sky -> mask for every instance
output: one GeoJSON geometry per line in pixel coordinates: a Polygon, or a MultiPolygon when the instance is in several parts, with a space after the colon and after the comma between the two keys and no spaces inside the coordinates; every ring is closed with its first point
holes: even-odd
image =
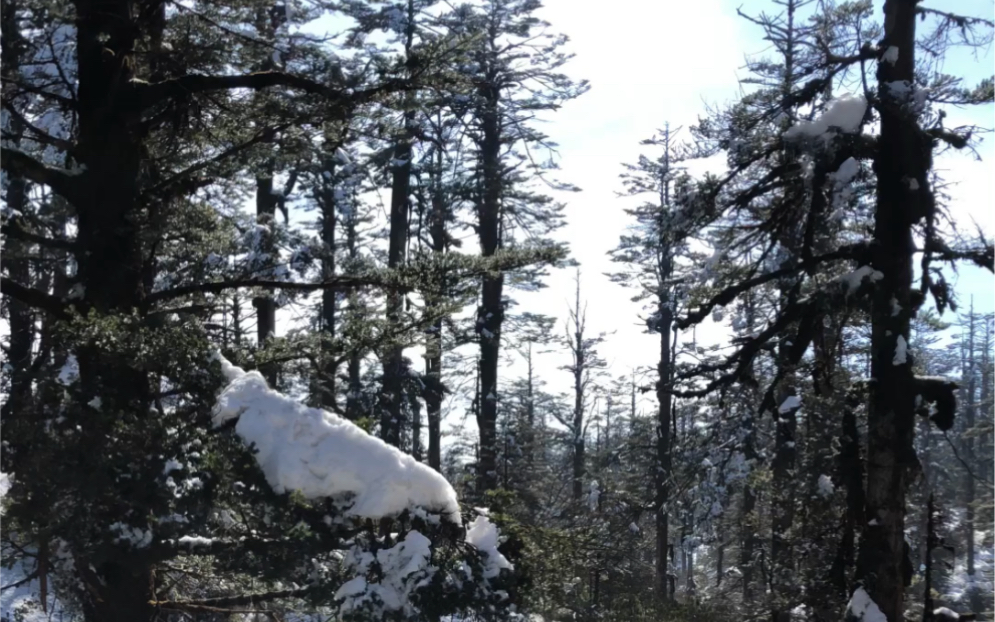
{"type": "MultiPolygon", "coordinates": [[[[565,196],[567,225],[557,236],[570,242],[574,258],[580,261],[590,329],[614,333],[600,349],[617,376],[634,367],[654,363],[658,337],[644,333],[640,305],[629,301],[632,291],[610,282],[603,274],[614,268],[606,256],[626,226],[625,200],[617,198],[623,162],[634,162],[644,148],[638,144],[666,122],[687,128],[711,105],[733,101],[739,92],[737,78],[745,76],[745,57],[766,51],[759,29],[735,14],[738,6],[751,13],[770,8],[772,3],[713,0],[686,2],[654,2],[643,0],[614,0],[609,11],[582,10],[576,0],[546,0],[541,16],[571,39],[568,49],[577,55],[565,68],[566,74],[591,81],[591,90],[556,113],[542,129],[560,144],[560,179],[581,186],[582,192],[565,196]]],[[[968,232],[973,231],[972,219],[992,234],[991,198],[995,192],[992,170],[995,142],[986,139],[978,149],[986,161],[981,163],[964,154],[940,157],[937,166],[953,184],[951,214],[968,232]]],[[[519,297],[522,307],[561,318],[560,331],[574,290],[573,271],[553,273],[543,293],[519,297]]],[[[973,296],[976,309],[991,311],[995,306],[992,274],[978,268],[965,268],[949,278],[956,283],[958,296],[965,302],[973,296]]],[[[971,84],[991,73],[993,58],[990,48],[976,56],[960,52],[946,67],[948,72],[969,75],[971,84]]],[[[950,126],[962,119],[991,127],[992,106],[971,113],[951,111],[950,126]]],[[[943,9],[981,15],[991,14],[991,2],[946,2],[943,9]]],[[[710,341],[708,333],[716,330],[703,325],[695,338],[710,341]]]]}

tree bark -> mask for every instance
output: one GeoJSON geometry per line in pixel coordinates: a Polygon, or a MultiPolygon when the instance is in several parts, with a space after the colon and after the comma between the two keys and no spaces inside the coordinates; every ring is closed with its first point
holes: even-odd
{"type": "MultiPolygon", "coordinates": [[[[899,622],[903,619],[905,582],[903,570],[905,555],[904,548],[905,500],[910,470],[915,461],[913,442],[916,392],[910,355],[900,357],[899,339],[907,345],[910,335],[910,322],[918,306],[912,295],[913,226],[931,209],[928,173],[931,165],[931,143],[924,135],[911,111],[886,97],[880,106],[880,137],[873,167],[878,179],[871,267],[882,274],[872,295],[871,322],[871,375],[867,443],[867,521],[863,528],[858,565],[858,577],[889,622],[899,622]],[[918,189],[910,189],[909,179],[917,181],[918,189]]],[[[914,84],[916,4],[915,0],[885,0],[885,29],[882,46],[898,48],[897,62],[878,62],[877,79],[882,85],[898,81],[914,84]]]]}
{"type": "MultiPolygon", "coordinates": [[[[323,333],[323,360],[318,375],[319,402],[325,408],[331,411],[336,405],[336,377],[338,372],[337,353],[332,349],[336,335],[337,291],[333,289],[326,289],[322,291],[321,312],[321,329],[323,333]]],[[[320,197],[321,221],[321,232],[324,253],[321,261],[322,279],[331,279],[336,275],[336,247],[337,206],[334,183],[335,175],[335,164],[331,154],[326,154],[322,168],[322,185],[320,197]]]]}
{"type": "MultiPolygon", "coordinates": [[[[273,193],[274,183],[272,172],[272,163],[267,163],[268,173],[256,178],[256,212],[257,224],[261,226],[260,251],[270,257],[263,269],[269,269],[275,264],[274,257],[276,250],[274,240],[275,227],[277,226],[276,218],[277,198],[273,193]]],[[[253,305],[256,310],[257,320],[257,343],[260,348],[264,346],[268,340],[275,336],[276,306],[271,290],[253,299],[253,305]]],[[[260,371],[271,387],[275,387],[277,380],[277,369],[274,364],[268,363],[260,366],[260,371]]]]}
{"type": "MultiPolygon", "coordinates": [[[[504,317],[503,291],[504,273],[486,274],[482,279],[481,303],[477,320],[479,335],[480,359],[479,364],[481,395],[477,417],[480,441],[480,455],[477,472],[477,493],[481,494],[494,489],[497,483],[496,462],[496,430],[498,395],[498,375],[501,333],[504,317]]],[[[500,158],[501,140],[501,122],[499,109],[500,91],[496,85],[486,84],[478,89],[483,102],[481,114],[482,137],[479,156],[482,176],[477,203],[478,233],[482,257],[493,257],[501,247],[501,201],[503,176],[500,158]]]]}
{"type": "MultiPolygon", "coordinates": [[[[412,169],[411,162],[413,154],[411,129],[415,122],[414,99],[408,93],[404,98],[403,128],[395,146],[391,164],[392,174],[389,228],[388,267],[395,270],[405,264],[409,233],[409,215],[411,186],[410,181],[412,169]]],[[[400,447],[402,430],[405,426],[405,394],[403,378],[407,371],[404,359],[404,344],[398,341],[395,328],[401,326],[405,300],[404,293],[392,289],[387,295],[386,317],[388,328],[394,336],[383,359],[383,398],[385,402],[381,414],[381,438],[389,444],[400,447]]],[[[413,1],[409,0],[407,4],[407,22],[405,46],[405,55],[410,58],[414,38],[413,1]]]]}
{"type": "Polygon", "coordinates": [[[656,522],[656,575],[658,592],[666,603],[670,600],[668,587],[669,509],[670,480],[672,468],[671,461],[672,397],[670,392],[673,378],[671,366],[671,337],[673,321],[673,314],[667,293],[661,293],[658,307],[660,339],[660,348],[657,369],[658,373],[657,394],[658,407],[656,433],[655,497],[654,502],[656,522]]]}
{"type": "MultiPolygon", "coordinates": [[[[426,403],[428,430],[428,465],[441,472],[441,442],[442,392],[433,389],[442,386],[442,344],[443,318],[439,316],[435,296],[441,299],[445,294],[446,286],[444,276],[439,291],[428,296],[426,302],[427,312],[435,316],[426,339],[426,374],[433,380],[432,385],[425,398],[426,403]]],[[[439,256],[447,251],[447,216],[446,199],[443,189],[443,150],[437,149],[434,171],[431,172],[431,210],[429,230],[432,252],[439,256]]]]}

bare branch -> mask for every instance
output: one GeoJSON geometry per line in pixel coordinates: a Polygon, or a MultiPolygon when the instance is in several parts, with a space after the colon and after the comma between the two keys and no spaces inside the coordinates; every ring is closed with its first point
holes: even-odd
{"type": "Polygon", "coordinates": [[[61,300],[42,291],[26,287],[7,277],[0,277],[0,293],[25,304],[30,307],[44,311],[59,317],[65,317],[67,313],[67,307],[61,300]]]}
{"type": "Polygon", "coordinates": [[[85,172],[75,175],[64,169],[49,166],[17,149],[6,148],[2,152],[3,157],[0,166],[11,175],[18,176],[38,184],[49,186],[55,192],[72,203],[80,196],[82,184],[80,178],[85,172]]]}

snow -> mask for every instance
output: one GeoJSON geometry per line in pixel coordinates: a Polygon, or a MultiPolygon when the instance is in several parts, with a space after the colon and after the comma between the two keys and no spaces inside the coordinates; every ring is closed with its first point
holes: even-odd
{"type": "Polygon", "coordinates": [[[796,409],[801,406],[801,399],[797,396],[788,396],[780,405],[778,410],[779,414],[784,414],[796,409]]]}
{"type": "Polygon", "coordinates": [[[817,485],[819,495],[823,497],[831,497],[835,491],[835,487],[829,475],[822,474],[819,477],[817,485]]]}
{"type": "Polygon", "coordinates": [[[855,176],[859,173],[860,168],[859,164],[855,158],[851,157],[844,161],[836,172],[831,174],[831,176],[837,183],[842,184],[848,183],[852,181],[855,176]]]}
{"type": "Polygon", "coordinates": [[[484,513],[480,513],[469,526],[464,540],[479,550],[486,557],[483,576],[487,578],[497,577],[502,569],[513,569],[513,565],[498,551],[499,539],[499,532],[497,528],[484,513]]]}
{"type": "Polygon", "coordinates": [[[177,540],[178,544],[192,548],[195,548],[201,546],[210,546],[214,539],[200,536],[182,536],[177,540]]]}
{"type": "Polygon", "coordinates": [[[587,503],[590,510],[594,512],[597,508],[601,493],[597,481],[592,481],[590,485],[590,491],[587,497],[587,503]]]}
{"type": "Polygon", "coordinates": [[[73,355],[68,355],[66,360],[57,377],[58,382],[64,386],[68,386],[74,383],[79,377],[78,363],[73,355]]]}
{"type": "Polygon", "coordinates": [[[121,522],[117,522],[110,525],[110,529],[117,533],[115,540],[128,543],[137,548],[144,548],[151,544],[153,533],[149,530],[144,530],[139,527],[131,527],[121,522]]]}
{"type": "Polygon", "coordinates": [[[359,608],[371,601],[388,610],[394,611],[403,610],[412,614],[412,596],[416,590],[429,582],[436,569],[431,564],[431,548],[429,539],[418,531],[414,530],[407,533],[405,538],[392,547],[377,551],[375,561],[379,565],[380,577],[378,582],[370,583],[365,576],[374,560],[372,555],[365,551],[350,551],[350,564],[359,575],[341,585],[334,596],[335,600],[342,600],[341,611],[345,613],[359,608]]]}
{"type": "Polygon", "coordinates": [[[804,120],[787,130],[783,136],[788,139],[803,137],[817,137],[825,135],[832,128],[837,128],[845,133],[854,133],[858,131],[867,108],[867,100],[861,95],[856,96],[847,94],[830,101],[825,110],[813,121],[804,120]]]}
{"type": "Polygon", "coordinates": [[[847,611],[847,619],[851,618],[860,622],[888,622],[886,617],[876,604],[862,587],[858,587],[854,592],[848,604],[847,611]]]}
{"type": "Polygon", "coordinates": [[[11,485],[10,476],[9,474],[0,472],[0,501],[4,498],[9,490],[11,485]]]}
{"type": "Polygon", "coordinates": [[[882,61],[887,62],[893,65],[896,63],[899,58],[899,48],[895,46],[889,46],[885,52],[882,57],[882,61]]]}
{"type": "Polygon", "coordinates": [[[960,616],[959,614],[946,607],[941,607],[934,609],[933,616],[943,622],[959,620],[960,616]]]}
{"type": "Polygon", "coordinates": [[[278,494],[294,489],[309,498],[352,496],[351,505],[346,511],[348,515],[364,518],[380,518],[418,507],[441,511],[447,519],[457,524],[461,522],[459,506],[454,489],[442,475],[399,450],[370,435],[351,422],[326,411],[305,406],[269,388],[258,371],[246,372],[216,354],[229,384],[218,397],[213,424],[218,426],[237,418],[235,431],[247,446],[256,446],[256,459],[268,482],[278,494]]]}
{"type": "Polygon", "coordinates": [[[897,366],[907,364],[907,358],[908,344],[903,336],[899,335],[896,342],[896,348],[893,360],[893,365],[897,366]]]}
{"type": "Polygon", "coordinates": [[[865,265],[847,274],[840,277],[840,282],[844,283],[847,287],[847,295],[853,294],[860,286],[864,279],[869,278],[873,281],[877,281],[883,278],[883,273],[865,265]]]}

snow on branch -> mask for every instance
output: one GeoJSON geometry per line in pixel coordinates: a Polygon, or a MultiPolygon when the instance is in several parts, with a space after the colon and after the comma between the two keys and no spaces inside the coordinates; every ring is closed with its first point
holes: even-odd
{"type": "Polygon", "coordinates": [[[789,139],[804,137],[825,137],[830,130],[835,128],[845,133],[858,133],[867,108],[867,100],[861,95],[842,95],[829,103],[825,111],[812,121],[804,120],[784,132],[784,138],[789,139]]]}
{"type": "Polygon", "coordinates": [[[407,509],[418,508],[441,511],[449,521],[461,524],[460,511],[455,491],[442,475],[394,447],[368,434],[350,421],[320,409],[307,407],[269,388],[258,371],[246,372],[217,355],[229,384],[219,396],[214,416],[215,428],[236,419],[235,431],[247,445],[255,445],[256,459],[268,482],[276,492],[297,491],[309,498],[338,497],[352,494],[351,505],[345,513],[360,518],[378,518],[398,514],[407,509]]]}

